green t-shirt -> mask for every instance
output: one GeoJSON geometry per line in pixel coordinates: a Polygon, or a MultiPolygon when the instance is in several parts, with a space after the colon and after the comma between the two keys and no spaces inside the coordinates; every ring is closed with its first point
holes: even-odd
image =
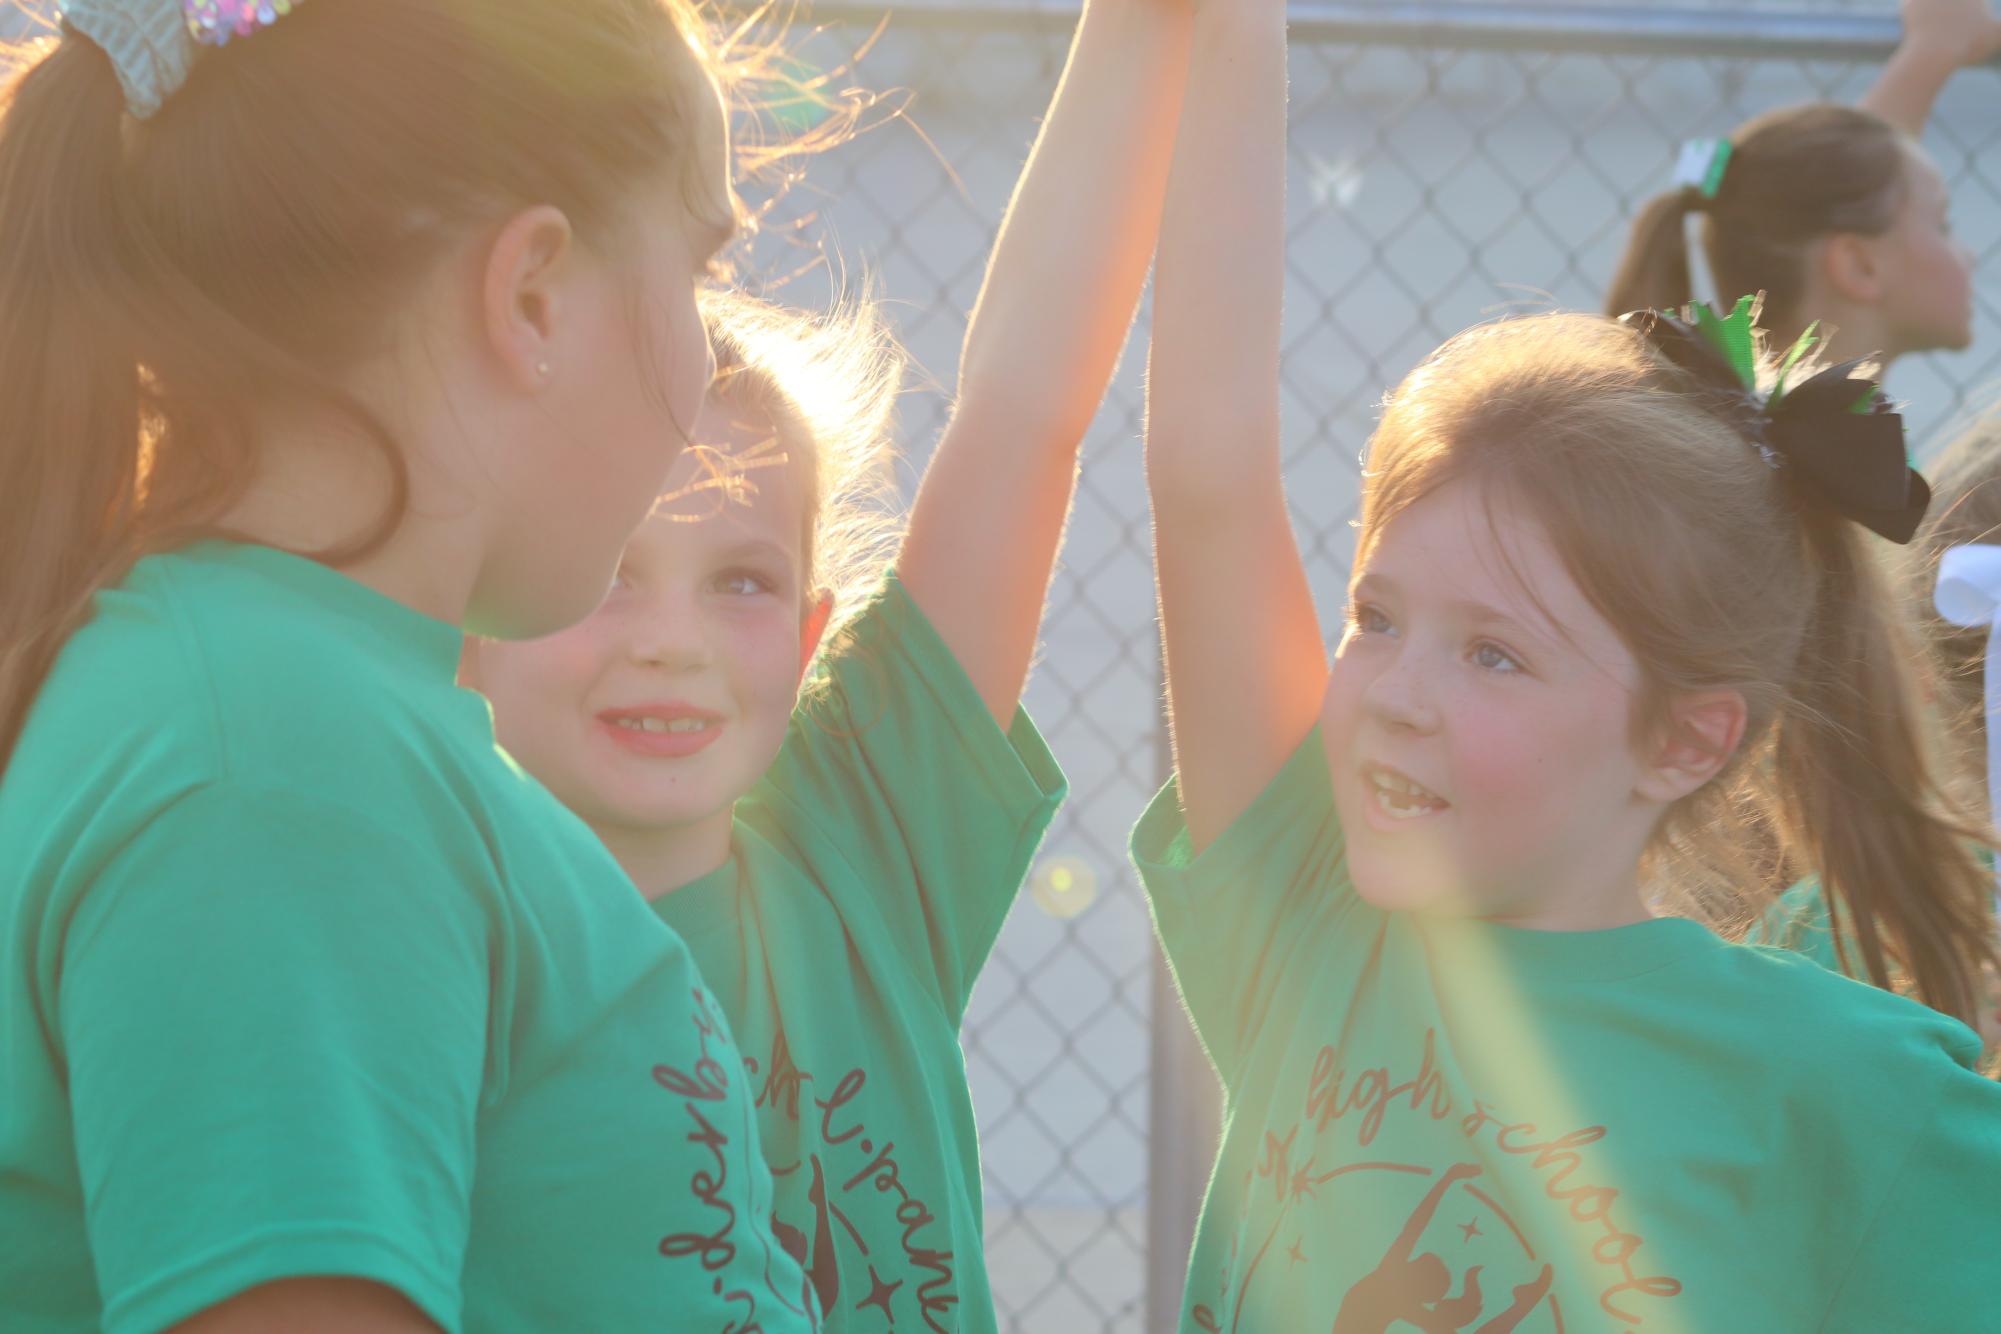
{"type": "MultiPolygon", "coordinates": [[[[1869,973],[1860,946],[1851,932],[1845,932],[1838,946],[1824,889],[1818,877],[1809,877],[1790,887],[1774,901],[1744,935],[1745,943],[1771,945],[1801,954],[1826,968],[1867,982],[1869,973]]],[[[1983,848],[1979,854],[1983,863],[1992,868],[1993,853],[1983,848]]],[[[1892,981],[1902,975],[1892,966],[1892,981]]]]}
{"type": "Polygon", "coordinates": [[[805,1278],[768,1229],[771,1189],[738,1052],[685,947],[649,912],[592,833],[496,750],[484,700],[453,685],[461,635],[318,564],[258,546],[206,543],[140,562],[66,646],[34,706],[0,793],[0,1321],[11,1334],[157,1331],[259,1283],[300,1275],[356,1276],[397,1288],[446,1331],[810,1329],[805,1278]]]}
{"type": "Polygon", "coordinates": [[[1578,1331],[1669,1332],[1967,1330],[1993,1328],[2001,1265],[2001,1088],[1971,1071],[1979,1043],[1963,1024],[1780,951],[1727,944],[1688,919],[1658,919],[1598,932],[1542,932],[1370,908],[1349,884],[1322,746],[1315,732],[1247,812],[1196,857],[1170,785],[1135,830],[1135,850],[1177,984],[1226,1088],[1225,1135],[1201,1218],[1184,1301],[1184,1329],[1212,1331],[1578,1331]]]}
{"type": "Polygon", "coordinates": [[[943,641],[894,578],[824,656],[827,681],[795,717],[775,766],[736,806],[733,861],[716,873],[655,900],[659,914],[686,938],[741,1041],[756,1090],[761,1137],[776,1180],[779,1235],[804,1258],[832,1330],[992,1331],[997,1327],[983,1261],[981,1187],[976,1131],[958,1030],[974,980],[989,953],[1039,842],[1065,791],[1062,774],[1024,713],[1003,733],[943,641]]]}
{"type": "Polygon", "coordinates": [[[1838,951],[1831,916],[1819,879],[1809,878],[1791,887],[1769,906],[1744,934],[1746,944],[1775,946],[1801,954],[1825,968],[1867,981],[1867,968],[1859,947],[1851,937],[1842,943],[1848,965],[1844,968],[1842,951],[1838,951]]]}

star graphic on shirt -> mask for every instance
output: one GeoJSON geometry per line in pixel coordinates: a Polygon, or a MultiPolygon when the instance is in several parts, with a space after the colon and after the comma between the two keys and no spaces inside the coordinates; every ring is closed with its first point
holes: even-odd
{"type": "Polygon", "coordinates": [[[1305,1258],[1301,1250],[1301,1245],[1303,1238],[1297,1238],[1287,1253],[1293,1263],[1303,1263],[1305,1258]]]}
{"type": "Polygon", "coordinates": [[[1475,1219],[1463,1225],[1459,1225],[1465,1240],[1470,1241],[1473,1237],[1483,1235],[1475,1219]]]}
{"type": "Polygon", "coordinates": [[[1320,1182],[1312,1175],[1315,1164],[1315,1157],[1309,1157],[1306,1163],[1294,1173],[1290,1183],[1292,1194],[1296,1197],[1303,1196],[1310,1199],[1316,1199],[1315,1189],[1320,1182]]]}
{"type": "Polygon", "coordinates": [[[885,1283],[871,1264],[868,1271],[871,1282],[871,1290],[868,1297],[858,1302],[855,1309],[860,1310],[873,1306],[877,1308],[893,1323],[894,1318],[890,1308],[891,1299],[904,1283],[900,1280],[894,1283],[885,1283]]]}

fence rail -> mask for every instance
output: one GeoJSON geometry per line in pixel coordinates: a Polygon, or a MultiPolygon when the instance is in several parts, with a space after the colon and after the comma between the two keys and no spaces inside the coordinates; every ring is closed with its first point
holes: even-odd
{"type": "MultiPolygon", "coordinates": [[[[1288,6],[1290,35],[1294,42],[1437,47],[1443,49],[1785,60],[1881,61],[1895,48],[1901,29],[1896,17],[1865,13],[1740,11],[1697,8],[1435,3],[1345,4],[1321,0],[1296,0],[1288,6]]],[[[824,23],[874,22],[886,13],[895,27],[1024,28],[1069,31],[1081,10],[1079,3],[1027,4],[1002,0],[905,0],[891,7],[839,0],[812,6],[810,17],[824,23]]]]}

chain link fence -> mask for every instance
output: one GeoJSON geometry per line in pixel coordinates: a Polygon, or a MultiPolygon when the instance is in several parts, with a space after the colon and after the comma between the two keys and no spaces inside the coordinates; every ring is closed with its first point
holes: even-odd
{"type": "MultiPolygon", "coordinates": [[[[1506,311],[1598,307],[1636,205],[1668,184],[1681,139],[1721,133],[1769,107],[1818,98],[1853,101],[1896,39],[1893,7],[1810,4],[1760,9],[1704,8],[1296,4],[1292,43],[1285,449],[1294,520],[1331,628],[1350,557],[1358,457],[1383,392],[1451,332],[1506,311]]],[[[964,1035],[983,1141],[989,1258],[1005,1330],[1131,1331],[1172,1328],[1191,1221],[1213,1148],[1213,1083],[1159,974],[1144,902],[1125,856],[1125,834],[1166,771],[1147,516],[1138,442],[1146,311],[1086,446],[1080,493],[1027,702],[1071,777],[1073,795],[977,989],[964,1035]]],[[[1021,0],[913,0],[888,15],[869,3],[822,4],[801,59],[834,69],[862,50],[848,82],[907,98],[905,113],[817,160],[776,212],[843,261],[794,279],[779,295],[808,305],[824,297],[834,274],[873,276],[918,366],[899,429],[912,484],[942,426],[963,328],[998,220],[1063,62],[1076,7],[1021,0]]],[[[1953,184],[1955,227],[1989,269],[2001,242],[2001,161],[1986,165],[2001,129],[1993,71],[1963,73],[1944,95],[1925,142],[1953,184]]],[[[2001,290],[1980,282],[1973,352],[1900,362],[1892,378],[1922,457],[1986,398],[2001,358],[2001,290]]]]}

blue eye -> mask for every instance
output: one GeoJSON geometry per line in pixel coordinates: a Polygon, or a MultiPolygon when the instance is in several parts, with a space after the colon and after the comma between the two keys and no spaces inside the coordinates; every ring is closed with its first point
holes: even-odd
{"type": "Polygon", "coordinates": [[[1524,670],[1522,664],[1510,654],[1495,644],[1483,642],[1473,648],[1470,658],[1474,665],[1484,670],[1502,674],[1514,674],[1524,670]]]}
{"type": "Polygon", "coordinates": [[[1359,634],[1380,634],[1393,632],[1394,626],[1383,612],[1373,604],[1358,604],[1351,608],[1349,615],[1350,622],[1359,634]]]}
{"type": "Polygon", "coordinates": [[[760,575],[744,571],[731,571],[717,577],[716,584],[718,590],[733,596],[746,597],[772,592],[772,584],[760,575]]]}

